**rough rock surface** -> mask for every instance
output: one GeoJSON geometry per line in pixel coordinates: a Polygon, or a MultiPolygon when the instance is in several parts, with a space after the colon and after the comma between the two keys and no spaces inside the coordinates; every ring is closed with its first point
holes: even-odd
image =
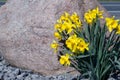
{"type": "MultiPolygon", "coordinates": [[[[70,13],[75,12],[79,13],[80,17],[81,15],[81,20],[83,17],[83,13],[87,10],[95,7],[98,6],[102,9],[103,9],[96,0],[50,0],[8,0],[6,4],[0,8],[0,51],[2,55],[9,63],[13,65],[18,67],[25,68],[38,72],[44,75],[48,75],[64,73],[64,72],[73,70],[65,67],[62,67],[57,60],[57,58],[56,54],[53,54],[53,52],[50,48],[50,44],[52,41],[54,37],[53,36],[53,27],[55,22],[64,11],[66,11],[70,13]]],[[[107,13],[105,10],[105,15],[106,17],[107,13]]]]}

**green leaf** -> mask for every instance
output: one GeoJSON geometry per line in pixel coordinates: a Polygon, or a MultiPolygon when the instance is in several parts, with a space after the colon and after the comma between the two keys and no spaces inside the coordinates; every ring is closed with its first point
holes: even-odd
{"type": "Polygon", "coordinates": [[[86,37],[90,43],[90,37],[91,39],[90,34],[90,28],[89,24],[85,24],[84,33],[85,31],[86,37]]]}
{"type": "Polygon", "coordinates": [[[105,75],[107,72],[108,71],[110,70],[111,65],[107,65],[101,74],[101,77],[105,75]]]}
{"type": "Polygon", "coordinates": [[[94,54],[89,55],[91,54],[87,55],[83,55],[75,56],[77,58],[81,59],[82,58],[86,58],[92,56],[94,56],[94,54]]]}

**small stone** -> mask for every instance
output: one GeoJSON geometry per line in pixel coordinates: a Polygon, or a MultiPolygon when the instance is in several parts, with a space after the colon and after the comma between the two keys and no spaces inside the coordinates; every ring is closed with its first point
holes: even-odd
{"type": "Polygon", "coordinates": [[[117,79],[120,80],[120,73],[117,74],[117,79]]]}
{"type": "Polygon", "coordinates": [[[110,80],[115,80],[117,79],[111,78],[107,79],[110,80]]]}
{"type": "Polygon", "coordinates": [[[4,60],[3,60],[0,62],[4,65],[8,66],[10,64],[8,63],[4,60]]]}
{"type": "Polygon", "coordinates": [[[65,76],[63,75],[61,75],[55,78],[59,79],[57,80],[65,80],[65,76]]]}
{"type": "Polygon", "coordinates": [[[33,79],[29,76],[25,77],[25,80],[31,80],[33,79]]]}
{"type": "Polygon", "coordinates": [[[26,74],[27,73],[23,73],[19,75],[15,78],[22,80],[25,78],[26,74]]]}
{"type": "Polygon", "coordinates": [[[32,74],[31,76],[32,80],[46,80],[48,79],[44,77],[36,74],[32,74]]]}
{"type": "Polygon", "coordinates": [[[34,74],[31,76],[33,79],[36,78],[40,77],[36,74],[34,74]]]}
{"type": "Polygon", "coordinates": [[[7,73],[8,69],[7,70],[6,66],[3,66],[3,71],[1,72],[6,73],[7,73]]]}
{"type": "Polygon", "coordinates": [[[17,68],[18,69],[14,69],[16,70],[12,72],[14,75],[18,75],[20,72],[21,71],[17,68]]]}
{"type": "Polygon", "coordinates": [[[16,68],[15,68],[11,66],[9,66],[8,69],[12,70],[10,71],[15,71],[16,68]]]}
{"type": "Polygon", "coordinates": [[[50,80],[55,80],[56,77],[54,76],[50,76],[52,77],[46,77],[50,80]]]}
{"type": "Polygon", "coordinates": [[[0,66],[4,66],[3,65],[0,61],[0,66]]]}
{"type": "Polygon", "coordinates": [[[34,73],[30,70],[26,70],[20,69],[20,72],[23,73],[34,73]]]}
{"type": "Polygon", "coordinates": [[[2,55],[1,57],[0,55],[0,61],[4,60],[3,59],[2,55]]]}
{"type": "Polygon", "coordinates": [[[10,80],[9,76],[7,75],[9,74],[5,74],[3,77],[4,80],[10,80]]]}
{"type": "Polygon", "coordinates": [[[0,71],[3,71],[4,67],[5,66],[0,66],[0,71]]]}
{"type": "Polygon", "coordinates": [[[3,76],[3,73],[0,73],[0,80],[3,76]]]}

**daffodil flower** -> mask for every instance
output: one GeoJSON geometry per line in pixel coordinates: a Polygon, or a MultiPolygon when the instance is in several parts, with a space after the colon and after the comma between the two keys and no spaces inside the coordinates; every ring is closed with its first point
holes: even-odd
{"type": "Polygon", "coordinates": [[[115,20],[114,17],[114,15],[112,18],[108,18],[104,19],[106,20],[106,26],[107,26],[109,31],[111,32],[112,30],[117,28],[118,24],[118,21],[120,20],[115,20]]]}
{"type": "Polygon", "coordinates": [[[59,59],[60,64],[67,66],[71,65],[70,64],[70,59],[69,61],[70,56],[67,52],[65,55],[60,56],[60,61],[59,59]]]}
{"type": "Polygon", "coordinates": [[[51,48],[55,49],[54,50],[54,53],[56,53],[58,49],[59,45],[55,40],[54,40],[52,44],[51,43],[51,48]]]}

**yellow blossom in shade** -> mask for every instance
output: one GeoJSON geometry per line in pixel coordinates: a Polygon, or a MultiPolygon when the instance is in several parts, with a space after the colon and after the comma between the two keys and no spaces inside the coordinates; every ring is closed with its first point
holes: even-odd
{"type": "Polygon", "coordinates": [[[59,40],[63,39],[62,38],[61,36],[58,32],[54,32],[54,37],[58,39],[59,40]]]}
{"type": "Polygon", "coordinates": [[[120,34],[120,24],[118,25],[116,31],[117,29],[116,34],[120,34]]]}
{"type": "Polygon", "coordinates": [[[84,53],[85,50],[89,50],[88,45],[89,47],[89,43],[84,43],[86,42],[82,39],[81,38],[79,45],[78,43],[77,49],[83,53],[84,53]]]}
{"type": "Polygon", "coordinates": [[[65,55],[60,56],[60,61],[59,59],[60,64],[67,66],[71,65],[70,64],[70,59],[69,61],[70,56],[67,52],[65,55]]]}
{"type": "Polygon", "coordinates": [[[51,43],[51,48],[53,48],[55,53],[57,52],[59,45],[56,41],[53,41],[52,45],[51,43]]]}
{"type": "Polygon", "coordinates": [[[75,12],[70,16],[70,20],[71,18],[72,22],[74,22],[74,23],[77,27],[81,27],[82,23],[79,18],[80,18],[76,12],[75,12]]]}
{"type": "Polygon", "coordinates": [[[106,20],[106,26],[107,26],[109,31],[111,32],[112,30],[117,28],[118,24],[118,21],[120,20],[115,20],[114,17],[114,15],[112,18],[108,18],[104,19],[106,20]]]}

